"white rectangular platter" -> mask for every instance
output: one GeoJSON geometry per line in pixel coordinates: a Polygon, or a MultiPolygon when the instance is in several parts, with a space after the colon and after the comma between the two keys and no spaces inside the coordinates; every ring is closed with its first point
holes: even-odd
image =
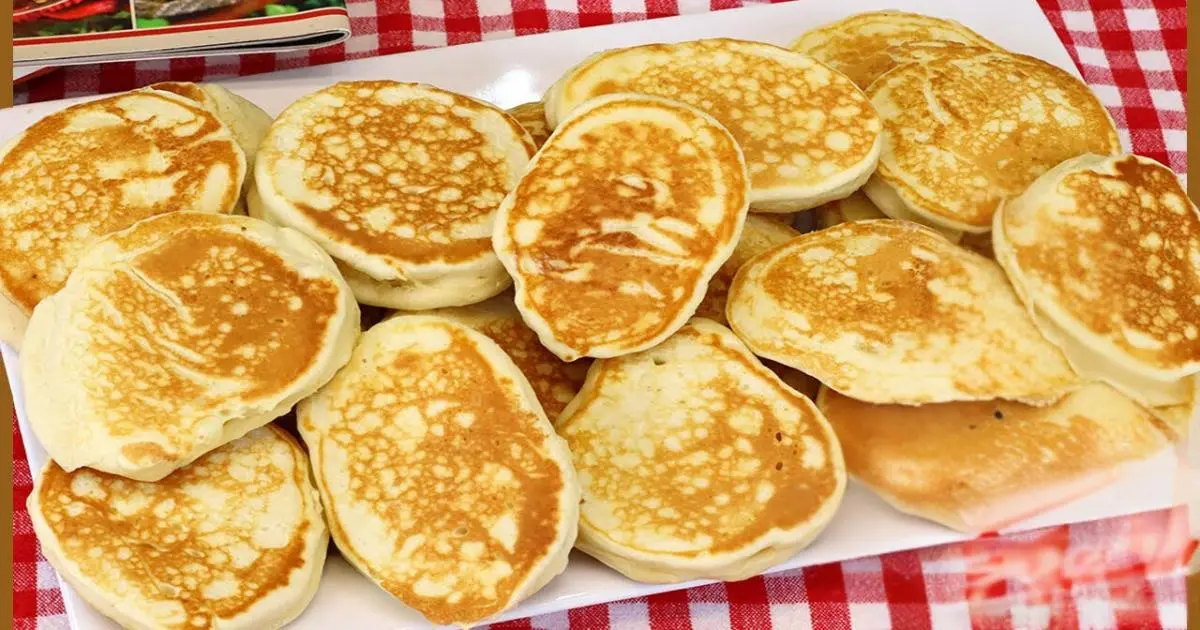
{"type": "MultiPolygon", "coordinates": [[[[804,0],[793,3],[570,31],[381,57],[228,81],[227,85],[275,115],[296,98],[337,81],[385,78],[429,83],[484,99],[506,108],[536,99],[566,69],[593,51],[636,44],[724,36],[785,44],[809,28],[861,11],[896,8],[956,19],[1011,50],[1039,57],[1078,75],[1069,56],[1034,0],[971,2],[963,0],[804,0]]],[[[963,536],[938,525],[900,514],[853,482],[835,519],[813,545],[771,572],[964,540],[963,536]]],[[[358,630],[427,628],[421,618],[355,572],[335,554],[331,554],[318,594],[308,610],[290,627],[313,630],[342,627],[358,630]]],[[[1016,526],[1011,531],[1090,520],[1169,507],[1176,502],[1172,489],[1178,465],[1174,452],[1168,451],[1132,467],[1122,481],[1101,491],[1016,526]]],[[[502,619],[513,619],[702,584],[648,585],[634,583],[576,551],[566,572],[502,619]]],[[[17,355],[6,346],[2,352],[16,400],[20,427],[34,476],[46,462],[46,454],[31,433],[24,417],[22,387],[17,374],[17,355]]],[[[12,136],[44,115],[68,103],[63,101],[23,106],[0,113],[0,139],[12,136]]],[[[80,630],[106,630],[115,627],[67,588],[63,588],[66,609],[73,626],[80,630]]]]}

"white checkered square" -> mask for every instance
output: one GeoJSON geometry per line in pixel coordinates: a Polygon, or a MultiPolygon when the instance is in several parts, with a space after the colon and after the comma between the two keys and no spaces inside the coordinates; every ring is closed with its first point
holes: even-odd
{"type": "Polygon", "coordinates": [[[444,7],[444,3],[440,0],[410,0],[410,10],[414,16],[418,16],[434,18],[445,18],[444,7]]]}
{"type": "Polygon", "coordinates": [[[1128,130],[1120,126],[1117,130],[1121,147],[1128,152],[1132,147],[1132,139],[1128,130]]]}
{"type": "Polygon", "coordinates": [[[1113,85],[1097,84],[1090,86],[1092,90],[1096,95],[1102,104],[1108,107],[1116,107],[1121,105],[1122,103],[1119,91],[1117,87],[1113,85]]]}
{"type": "Polygon", "coordinates": [[[1183,98],[1180,92],[1171,90],[1150,89],[1151,98],[1156,109],[1164,111],[1174,111],[1181,112],[1185,111],[1183,98]]]}
{"type": "Polygon", "coordinates": [[[1107,57],[1103,49],[1082,46],[1078,46],[1076,50],[1080,63],[1086,65],[1106,67],[1108,63],[1107,57]]]}
{"type": "Polygon", "coordinates": [[[693,630],[730,630],[729,604],[725,603],[691,602],[688,607],[691,617],[691,623],[693,630]]]}
{"type": "Polygon", "coordinates": [[[50,564],[46,561],[39,561],[37,564],[37,588],[40,590],[51,590],[59,588],[59,584],[56,572],[50,564]]]}
{"type": "Polygon", "coordinates": [[[1187,604],[1181,601],[1177,602],[1165,602],[1159,601],[1158,605],[1160,623],[1163,628],[1186,628],[1188,620],[1187,604]]]}
{"type": "Polygon", "coordinates": [[[1096,32],[1096,27],[1093,15],[1090,11],[1071,11],[1067,10],[1062,12],[1064,23],[1068,30],[1087,32],[1096,32]]]}
{"type": "Polygon", "coordinates": [[[809,630],[813,628],[810,606],[806,603],[778,603],[770,605],[771,627],[780,629],[795,630],[809,630]]]}
{"type": "Polygon", "coordinates": [[[365,53],[369,53],[378,49],[379,47],[378,35],[374,33],[367,33],[353,36],[345,42],[345,47],[347,54],[365,53]]]}
{"type": "Polygon", "coordinates": [[[1182,152],[1187,152],[1187,131],[1175,129],[1163,129],[1163,134],[1165,142],[1165,147],[1167,151],[1182,152]]]}
{"type": "Polygon", "coordinates": [[[930,603],[931,624],[933,630],[957,630],[961,628],[970,627],[971,621],[970,604],[965,601],[950,603],[930,603]]]}
{"type": "Polygon", "coordinates": [[[1092,597],[1080,597],[1075,600],[1080,626],[1084,628],[1105,628],[1116,627],[1116,620],[1111,601],[1092,597]]]}
{"type": "Polygon", "coordinates": [[[513,3],[502,0],[480,0],[477,4],[477,12],[480,17],[497,16],[507,16],[512,14],[513,10],[513,3]]]}
{"type": "Polygon", "coordinates": [[[37,630],[72,630],[69,621],[65,614],[60,614],[51,616],[39,617],[37,625],[37,630]]]}
{"type": "Polygon", "coordinates": [[[557,611],[559,612],[549,613],[531,618],[531,626],[533,630],[561,630],[569,628],[569,611],[557,611]]]}
{"type": "Polygon", "coordinates": [[[1161,26],[1158,17],[1157,11],[1153,9],[1142,9],[1126,8],[1125,13],[1128,26],[1131,31],[1161,31],[1161,26]]]}
{"type": "Polygon", "coordinates": [[[1139,64],[1143,70],[1152,71],[1171,71],[1172,67],[1166,51],[1162,50],[1139,50],[1135,52],[1139,64]]]}
{"type": "Polygon", "coordinates": [[[447,34],[443,31],[427,31],[413,30],[412,37],[414,47],[420,48],[443,47],[447,45],[447,34]]]}
{"type": "Polygon", "coordinates": [[[870,603],[848,603],[851,623],[851,627],[855,628],[874,629],[888,628],[891,624],[891,618],[887,603],[881,602],[874,602],[870,603]]]}
{"type": "Polygon", "coordinates": [[[648,605],[644,602],[635,602],[618,603],[609,605],[609,625],[612,630],[643,630],[650,626],[648,605]]]}

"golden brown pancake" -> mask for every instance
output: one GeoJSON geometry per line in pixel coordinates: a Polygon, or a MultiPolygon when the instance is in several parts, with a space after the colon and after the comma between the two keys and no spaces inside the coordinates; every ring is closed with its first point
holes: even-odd
{"type": "Polygon", "coordinates": [[[233,136],[217,117],[193,102],[170,93],[136,91],[74,105],[42,119],[0,148],[0,291],[28,315],[39,302],[61,288],[84,250],[97,239],[151,216],[178,210],[229,213],[235,206],[246,170],[246,161],[233,136]]]}
{"type": "Polygon", "coordinates": [[[757,354],[805,372],[843,394],[869,402],[910,404],[1003,398],[1037,402],[1051,402],[1078,385],[1078,378],[1059,350],[1041,335],[997,264],[952,243],[933,230],[913,223],[893,220],[873,220],[848,223],[803,235],[756,257],[740,269],[729,292],[727,314],[733,330],[757,354]]]}
{"type": "Polygon", "coordinates": [[[552,130],[546,121],[544,105],[539,101],[519,105],[508,110],[507,113],[517,120],[530,135],[538,149],[542,146],[548,138],[552,130]]]}
{"type": "Polygon", "coordinates": [[[1067,72],[1038,59],[1013,53],[976,49],[970,54],[938,54],[924,62],[903,64],[870,85],[866,92],[884,124],[885,141],[878,168],[863,190],[888,217],[915,220],[942,228],[970,232],[990,231],[992,217],[1002,200],[1018,195],[1038,177],[1063,160],[1088,152],[1111,154],[1120,150],[1117,132],[1107,112],[1088,87],[1067,72]]]}
{"type": "Polygon", "coordinates": [[[865,88],[873,81],[896,65],[894,58],[888,54],[888,49],[898,45],[916,42],[941,42],[978,46],[1000,50],[998,46],[962,24],[947,19],[899,11],[875,11],[860,13],[809,31],[792,43],[792,49],[809,55],[846,75],[860,87],[865,88]]]}
{"type": "Polygon", "coordinates": [[[701,302],[708,281],[733,252],[746,215],[749,181],[739,148],[731,135],[712,117],[682,103],[645,95],[614,95],[593,99],[560,125],[498,211],[493,241],[496,253],[514,279],[517,308],[544,345],[562,359],[616,356],[654,346],[683,325],[701,302]]]}
{"type": "Polygon", "coordinates": [[[594,363],[583,389],[561,417],[557,430],[568,440],[584,491],[577,547],[634,579],[649,582],[676,582],[694,578],[743,579],[782,562],[808,544],[832,518],[844,492],[845,474],[836,437],[813,403],[780,381],[724,326],[696,317],[668,340],[650,350],[594,363]]]}
{"type": "Polygon", "coordinates": [[[886,217],[860,189],[844,199],[831,201],[813,210],[817,218],[817,228],[825,229],[851,221],[877,219],[886,219],[886,217]]]}
{"type": "Polygon", "coordinates": [[[747,216],[742,232],[735,250],[709,282],[707,291],[703,300],[694,315],[707,318],[722,324],[727,324],[725,313],[728,290],[738,270],[743,265],[755,256],[800,235],[799,231],[783,223],[773,219],[774,215],[756,215],[752,214],[747,216]]]}
{"type": "Polygon", "coordinates": [[[1146,410],[1106,385],[1091,383],[1044,408],[1003,401],[958,402],[918,406],[875,405],[855,400],[823,388],[817,403],[837,433],[850,474],[900,510],[967,532],[996,530],[1071,501],[1116,479],[1123,465],[1152,455],[1167,446],[1169,441],[1146,410]]]}
{"type": "Polygon", "coordinates": [[[351,294],[329,257],[301,234],[244,216],[175,212],[151,218],[97,242],[82,257],[63,290],[39,304],[31,319],[20,363],[29,423],[52,458],[68,472],[84,466],[140,480],[155,481],[215,448],[275,419],[329,380],[346,361],[359,330],[359,312],[351,294]]]}
{"type": "Polygon", "coordinates": [[[1174,173],[1155,161],[1143,157],[1085,155],[1060,164],[997,213],[993,238],[998,258],[1049,338],[1060,344],[1080,374],[1104,380],[1148,406],[1194,405],[1197,397],[1194,375],[1200,372],[1200,213],[1189,200],[1174,173]]]}
{"type": "Polygon", "coordinates": [[[555,434],[526,379],[497,344],[484,335],[447,318],[405,314],[382,322],[363,334],[348,365],[324,389],[299,405],[299,429],[310,450],[314,473],[333,538],[345,558],[380,587],[436,624],[473,625],[502,612],[536,591],[564,569],[576,536],[580,491],[565,442],[555,434]]]}
{"type": "Polygon", "coordinates": [[[578,392],[586,376],[591,360],[585,359],[570,363],[565,362],[541,345],[535,332],[525,324],[513,301],[510,291],[483,302],[470,306],[439,309],[427,313],[456,321],[486,335],[498,344],[509,356],[529,381],[548,418],[554,422],[565,407],[578,392]]]}
{"type": "Polygon", "coordinates": [[[315,595],[329,544],[318,495],[310,480],[308,460],[298,443],[281,429],[266,426],[224,446],[156,483],[137,482],[89,469],[67,472],[52,461],[44,468],[28,501],[30,515],[43,552],[59,574],[91,605],[126,628],[266,630],[280,628],[298,616],[315,595]]]}

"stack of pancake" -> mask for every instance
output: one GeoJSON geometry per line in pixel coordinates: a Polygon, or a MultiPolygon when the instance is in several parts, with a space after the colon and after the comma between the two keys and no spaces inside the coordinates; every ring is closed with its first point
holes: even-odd
{"type": "Polygon", "coordinates": [[[789,48],[725,38],[601,51],[569,69],[539,101],[508,110],[429,85],[384,80],[337,83],[298,99],[275,119],[219,86],[168,83],[75,106],[42,120],[0,150],[0,332],[20,350],[29,421],[52,457],[29,504],[49,559],[98,609],[128,627],[279,627],[300,613],[316,590],[327,537],[366,578],[436,624],[472,625],[503,613],[562,572],[574,546],[635,580],[740,579],[769,569],[812,542],[832,520],[852,476],[899,509],[967,532],[994,529],[1073,499],[1184,436],[1200,383],[1200,216],[1165,167],[1121,153],[1111,118],[1079,81],[1042,61],[1006,51],[962,25],[937,18],[891,11],[862,14],[805,33],[789,48]],[[300,443],[278,427],[294,408],[300,443]]]}

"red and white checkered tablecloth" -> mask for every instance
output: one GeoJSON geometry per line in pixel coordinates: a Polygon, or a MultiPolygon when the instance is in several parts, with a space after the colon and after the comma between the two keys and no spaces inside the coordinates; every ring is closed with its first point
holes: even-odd
{"type": "MultiPolygon", "coordinates": [[[[1011,628],[1185,628],[1186,588],[1177,561],[1183,509],[1045,530],[1008,539],[995,539],[820,566],[768,577],[709,586],[494,625],[494,630],[713,629],[799,630],[803,628],[906,629],[1011,628]],[[1041,573],[1029,565],[1013,570],[1013,558],[1051,558],[1041,573]],[[1008,579],[987,580],[1006,561],[1008,579]],[[1012,577],[1037,575],[1040,583],[1012,577]]],[[[735,0],[513,0],[348,0],[354,37],[341,45],[304,53],[124,63],[71,67],[33,80],[16,91],[17,103],[126,90],[160,80],[200,81],[468,42],[749,5],[735,0]]],[[[1038,0],[1087,81],[1110,110],[1126,142],[1138,153],[1160,160],[1182,175],[1186,169],[1186,33],[1185,0],[1038,0]]],[[[54,573],[39,552],[24,505],[32,483],[14,421],[14,629],[67,629],[62,599],[54,573]]]]}

